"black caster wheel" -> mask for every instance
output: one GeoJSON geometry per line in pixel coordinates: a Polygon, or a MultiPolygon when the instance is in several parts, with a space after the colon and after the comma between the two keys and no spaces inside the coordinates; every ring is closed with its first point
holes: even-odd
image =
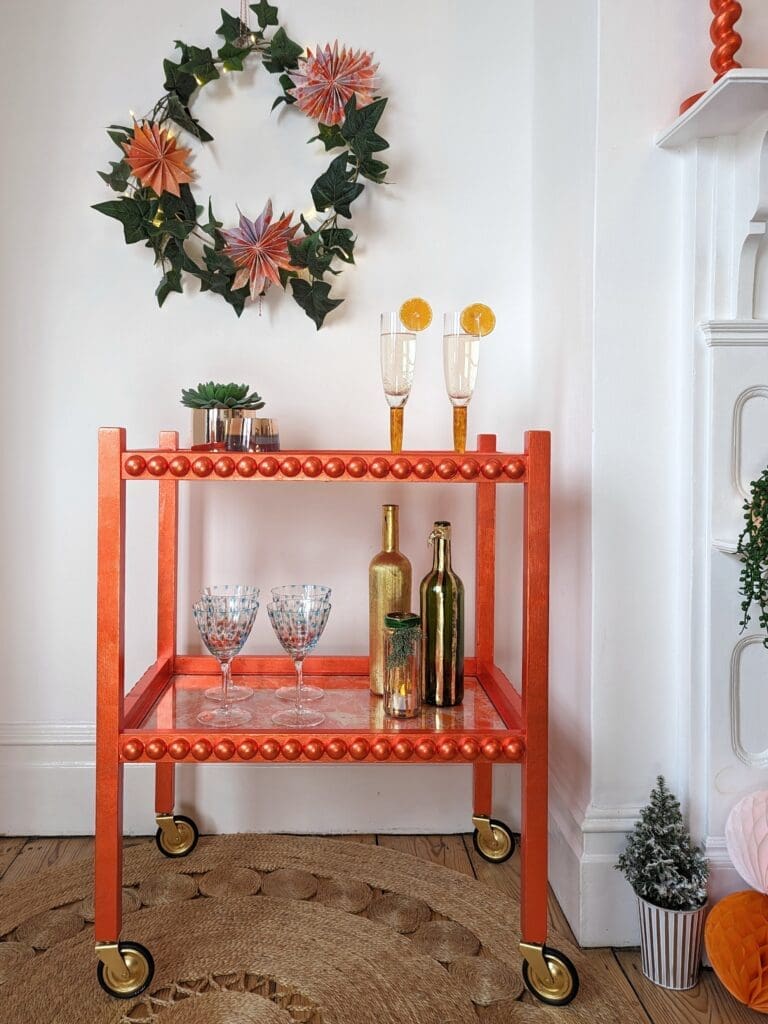
{"type": "Polygon", "coordinates": [[[159,850],[165,856],[171,858],[185,857],[196,847],[199,837],[199,833],[195,822],[189,817],[182,815],[174,815],[172,820],[175,827],[159,827],[156,833],[155,840],[159,850]]]}
{"type": "Polygon", "coordinates": [[[152,980],[155,969],[153,958],[147,949],[138,943],[128,942],[119,942],[118,949],[123,961],[124,969],[119,971],[113,965],[108,966],[100,960],[97,967],[97,979],[103,990],[115,998],[124,999],[132,998],[143,992],[152,980]]]}
{"type": "Polygon", "coordinates": [[[498,820],[490,819],[487,825],[474,831],[473,842],[475,849],[482,858],[491,863],[503,863],[513,856],[516,847],[514,835],[506,825],[498,820]]]}
{"type": "Polygon", "coordinates": [[[554,1006],[564,1006],[573,1001],[579,991],[579,977],[576,969],[570,960],[563,954],[556,950],[545,947],[543,954],[551,975],[543,979],[537,976],[527,961],[523,961],[522,973],[524,982],[529,991],[541,1002],[554,1006]]]}

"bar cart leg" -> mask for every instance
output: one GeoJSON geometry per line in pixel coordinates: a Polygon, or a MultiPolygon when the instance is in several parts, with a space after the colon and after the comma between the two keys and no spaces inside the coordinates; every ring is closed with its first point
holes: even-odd
{"type": "Polygon", "coordinates": [[[523,957],[523,979],[530,992],[542,1002],[556,1006],[569,1004],[578,993],[579,981],[575,967],[566,956],[546,946],[547,931],[548,859],[548,655],[549,625],[550,437],[548,432],[526,432],[527,474],[525,485],[524,530],[522,690],[522,709],[526,738],[526,749],[522,770],[521,913],[522,939],[518,947],[523,957]]]}
{"type": "Polygon", "coordinates": [[[493,764],[485,762],[473,764],[473,815],[472,822],[475,827],[473,842],[475,849],[482,858],[492,863],[501,863],[509,859],[515,852],[515,838],[508,826],[501,821],[491,818],[492,808],[492,778],[493,764]]]}
{"type": "Polygon", "coordinates": [[[96,769],[95,871],[94,888],[95,910],[94,932],[98,982],[107,992],[120,998],[130,998],[145,989],[152,979],[154,968],[151,954],[139,944],[119,941],[122,919],[122,828],[123,766],[119,758],[119,738],[123,723],[124,663],[125,524],[125,484],[122,478],[121,458],[125,447],[125,432],[121,429],[103,429],[99,433],[97,629],[97,714],[96,769]]]}

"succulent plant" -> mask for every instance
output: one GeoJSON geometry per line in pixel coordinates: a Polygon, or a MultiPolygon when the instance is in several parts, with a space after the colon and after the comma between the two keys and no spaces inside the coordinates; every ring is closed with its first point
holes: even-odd
{"type": "Polygon", "coordinates": [[[259,410],[266,404],[255,391],[249,394],[249,384],[220,384],[211,381],[207,383],[199,383],[196,389],[182,389],[181,403],[187,407],[195,409],[208,409],[221,408],[259,410]]]}

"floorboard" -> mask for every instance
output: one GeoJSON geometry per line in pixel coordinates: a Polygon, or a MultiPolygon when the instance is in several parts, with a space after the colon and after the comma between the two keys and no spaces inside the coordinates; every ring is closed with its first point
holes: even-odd
{"type": "Polygon", "coordinates": [[[655,1024],[755,1024],[766,1021],[765,1015],[750,1010],[732,998],[718,980],[711,969],[703,969],[699,983],[694,988],[683,992],[673,992],[654,985],[642,974],[640,951],[634,950],[615,950],[615,958],[622,968],[629,982],[655,1024]]]}
{"type": "Polygon", "coordinates": [[[37,838],[28,840],[4,873],[2,879],[4,884],[18,881],[32,877],[41,871],[56,867],[60,867],[91,853],[93,846],[93,837],[71,837],[53,838],[37,838]]]}
{"type": "Polygon", "coordinates": [[[16,858],[28,840],[23,837],[10,837],[8,838],[0,838],[0,879],[2,879],[5,873],[12,863],[16,858]]]}

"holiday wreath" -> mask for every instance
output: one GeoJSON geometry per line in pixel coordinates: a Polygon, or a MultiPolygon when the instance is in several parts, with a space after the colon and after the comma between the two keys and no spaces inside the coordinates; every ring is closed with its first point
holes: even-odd
{"type": "Polygon", "coordinates": [[[200,290],[219,294],[241,315],[247,298],[259,298],[272,283],[291,290],[293,298],[320,329],[325,318],[342,300],[330,297],[330,284],[324,276],[339,274],[338,262],[354,264],[355,236],[350,228],[340,225],[339,218],[351,219],[350,205],[365,190],[361,178],[377,184],[384,182],[388,168],[376,155],[389,146],[376,130],[387,100],[376,96],[376,69],[371,53],[331,45],[305,52],[278,24],[278,9],[266,0],[250,5],[258,20],[258,31],[248,28],[248,7],[244,1],[238,18],[222,10],[222,23],[216,33],[225,40],[216,52],[176,41],[180,61],[164,60],[165,92],[148,115],[131,126],[111,125],[107,133],[124,155],[99,176],[121,197],[93,206],[97,210],[122,222],[126,244],[144,241],[164,272],[155,293],[160,307],[171,292],[181,292],[183,272],[200,280],[200,290]],[[197,204],[192,190],[191,150],[179,144],[170,123],[205,145],[214,138],[194,117],[190,108],[195,92],[224,73],[243,71],[247,58],[258,55],[265,70],[277,76],[282,90],[272,109],[283,103],[297,108],[317,123],[317,133],[310,141],[319,140],[327,151],[341,150],[311,187],[311,197],[321,223],[313,227],[302,214],[295,223],[293,211],[274,220],[270,199],[254,221],[240,211],[239,225],[227,228],[215,218],[210,198],[206,209],[197,204]]]}

